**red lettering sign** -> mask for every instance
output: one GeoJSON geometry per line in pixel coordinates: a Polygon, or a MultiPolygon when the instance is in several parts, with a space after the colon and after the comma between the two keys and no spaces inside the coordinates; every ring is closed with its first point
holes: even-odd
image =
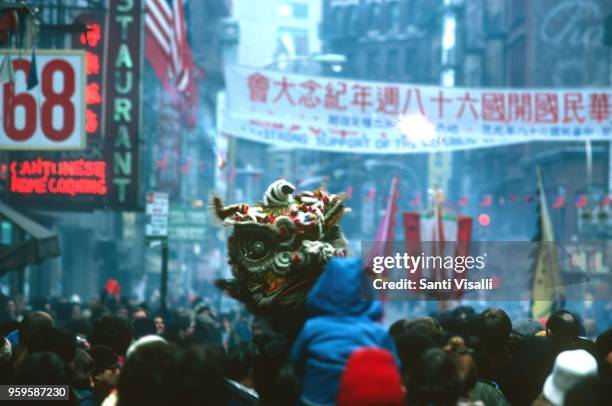
{"type": "Polygon", "coordinates": [[[473,98],[471,98],[470,93],[466,91],[463,97],[459,97],[458,100],[462,102],[461,103],[460,107],[457,113],[457,118],[461,118],[463,115],[464,111],[466,107],[467,106],[470,110],[474,119],[478,119],[478,114],[474,105],[478,100],[473,98]]]}
{"type": "Polygon", "coordinates": [[[386,86],[377,89],[378,103],[377,112],[384,114],[391,115],[399,115],[400,93],[398,86],[386,86]]]}
{"type": "Polygon", "coordinates": [[[508,95],[508,117],[510,121],[521,122],[532,122],[532,111],[531,94],[522,94],[512,93],[508,95]]]}
{"type": "Polygon", "coordinates": [[[292,105],[296,104],[295,103],[289,91],[290,88],[295,87],[295,83],[290,83],[285,76],[284,76],[280,82],[275,82],[276,85],[280,86],[280,89],[276,97],[274,98],[273,103],[277,103],[281,98],[286,97],[288,102],[292,105]]]}
{"type": "Polygon", "coordinates": [[[303,82],[300,86],[307,90],[307,94],[301,96],[299,100],[300,104],[307,108],[312,109],[318,106],[321,102],[320,97],[316,95],[317,90],[323,87],[314,80],[310,80],[303,82]]]}
{"type": "Polygon", "coordinates": [[[609,95],[606,93],[593,93],[589,95],[589,116],[594,120],[600,123],[607,120],[609,117],[611,112],[611,108],[609,99],[609,95]]]}
{"type": "Polygon", "coordinates": [[[538,123],[557,123],[559,119],[558,112],[558,99],[557,94],[553,93],[536,93],[535,98],[535,121],[538,123]]]}
{"type": "Polygon", "coordinates": [[[31,161],[12,162],[10,166],[10,192],[18,194],[36,194],[65,195],[75,196],[80,195],[107,195],[106,174],[106,163],[102,161],[90,161],[82,159],[70,161],[53,162],[39,158],[31,161]]]}
{"type": "Polygon", "coordinates": [[[502,93],[482,93],[481,98],[482,117],[483,121],[504,122],[506,121],[505,103],[505,95],[502,93]]]}
{"type": "Polygon", "coordinates": [[[584,106],[582,100],[582,93],[564,93],[564,111],[563,122],[568,123],[574,121],[581,123],[585,121],[584,117],[580,115],[580,111],[584,110],[584,106]]]}
{"type": "Polygon", "coordinates": [[[326,85],[326,92],[324,98],[324,108],[326,109],[344,111],[342,110],[346,110],[346,106],[340,104],[340,98],[347,93],[347,86],[346,82],[338,82],[336,86],[331,82],[326,85]]]}
{"type": "Polygon", "coordinates": [[[452,100],[448,98],[444,98],[443,92],[441,89],[438,93],[438,97],[432,97],[431,100],[432,101],[436,102],[438,105],[438,117],[440,118],[444,118],[444,104],[446,103],[450,103],[452,100]]]}
{"type": "Polygon", "coordinates": [[[269,78],[259,73],[251,74],[247,79],[247,84],[249,91],[249,96],[250,100],[254,102],[267,103],[267,98],[269,87],[269,78]]]}
{"type": "Polygon", "coordinates": [[[371,95],[371,87],[366,85],[365,86],[356,84],[352,86],[353,93],[353,97],[352,104],[361,108],[361,112],[365,112],[366,108],[372,105],[372,103],[370,99],[371,95]]]}
{"type": "Polygon", "coordinates": [[[427,114],[423,106],[420,89],[416,88],[412,89],[407,89],[406,94],[404,105],[402,110],[402,114],[406,114],[409,113],[412,101],[412,95],[414,90],[416,103],[420,114],[424,116],[427,114]]]}

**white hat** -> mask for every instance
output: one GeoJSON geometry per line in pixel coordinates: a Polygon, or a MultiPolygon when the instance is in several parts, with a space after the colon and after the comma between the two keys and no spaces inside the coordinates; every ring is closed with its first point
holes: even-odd
{"type": "Polygon", "coordinates": [[[156,343],[159,342],[164,343],[168,343],[163,338],[157,335],[146,335],[133,342],[129,347],[126,352],[126,358],[129,358],[131,354],[135,352],[137,349],[152,343],[156,343]]]}
{"type": "Polygon", "coordinates": [[[585,350],[572,350],[561,352],[556,358],[552,373],[548,376],[544,384],[543,393],[547,400],[558,406],[563,406],[565,396],[570,389],[577,383],[587,377],[597,375],[597,363],[594,357],[585,350]]]}

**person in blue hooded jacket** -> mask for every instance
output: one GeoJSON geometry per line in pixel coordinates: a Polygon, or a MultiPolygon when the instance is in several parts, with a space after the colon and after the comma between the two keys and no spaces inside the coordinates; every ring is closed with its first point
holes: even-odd
{"type": "Polygon", "coordinates": [[[310,315],[293,346],[292,353],[292,362],[297,371],[303,376],[301,401],[308,405],[335,405],[341,374],[351,353],[357,349],[365,347],[380,347],[391,351],[397,357],[393,342],[383,325],[377,322],[382,318],[382,307],[379,301],[363,301],[361,293],[361,261],[357,258],[336,258],[331,260],[309,294],[306,303],[306,309],[310,315]]]}

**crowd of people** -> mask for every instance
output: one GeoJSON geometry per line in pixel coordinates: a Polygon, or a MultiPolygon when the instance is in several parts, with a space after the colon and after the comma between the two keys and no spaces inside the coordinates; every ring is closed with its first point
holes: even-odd
{"type": "Polygon", "coordinates": [[[297,338],[288,338],[267,328],[266,324],[245,311],[217,314],[214,308],[201,299],[193,300],[189,307],[161,313],[143,303],[136,305],[104,292],[88,305],[61,301],[37,301],[23,307],[12,298],[2,297],[2,319],[0,323],[0,383],[15,385],[69,385],[70,405],[333,405],[347,406],[440,405],[500,405],[611,405],[612,398],[612,328],[592,340],[584,337],[584,328],[578,316],[566,310],[555,311],[545,322],[531,319],[512,320],[503,309],[489,308],[479,314],[466,305],[416,320],[408,315],[386,328],[380,322],[384,312],[380,302],[361,300],[360,282],[361,264],[356,258],[338,258],[331,261],[309,294],[305,305],[309,316],[297,338]]]}

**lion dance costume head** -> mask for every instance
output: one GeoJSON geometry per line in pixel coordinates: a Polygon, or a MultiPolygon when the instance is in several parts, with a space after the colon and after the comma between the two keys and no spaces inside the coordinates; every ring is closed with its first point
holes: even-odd
{"type": "Polygon", "coordinates": [[[234,279],[217,281],[217,285],[231,296],[244,303],[256,315],[287,313],[301,312],[308,293],[330,258],[347,255],[347,242],[340,229],[338,223],[343,214],[350,210],[344,207],[345,194],[329,194],[323,187],[316,190],[300,192],[294,195],[295,187],[285,180],[277,180],[268,187],[261,202],[251,205],[244,203],[224,206],[219,197],[214,197],[212,207],[216,216],[227,226],[233,226],[233,232],[228,241],[228,253],[234,279]]]}

